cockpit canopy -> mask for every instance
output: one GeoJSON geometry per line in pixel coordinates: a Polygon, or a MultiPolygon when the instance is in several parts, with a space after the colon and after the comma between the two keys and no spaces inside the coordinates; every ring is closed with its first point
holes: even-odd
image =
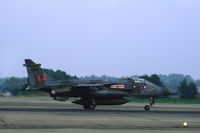
{"type": "Polygon", "coordinates": [[[140,78],[135,78],[133,79],[135,83],[147,84],[146,83],[148,82],[144,79],[140,78]]]}

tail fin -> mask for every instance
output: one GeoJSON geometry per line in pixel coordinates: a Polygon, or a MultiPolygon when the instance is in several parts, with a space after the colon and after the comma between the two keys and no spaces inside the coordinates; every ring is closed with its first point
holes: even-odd
{"type": "Polygon", "coordinates": [[[25,59],[25,63],[24,65],[27,69],[28,76],[28,80],[31,88],[36,88],[41,87],[45,85],[45,81],[47,80],[46,75],[44,73],[42,68],[40,68],[41,64],[37,64],[35,63],[30,59],[25,59]]]}

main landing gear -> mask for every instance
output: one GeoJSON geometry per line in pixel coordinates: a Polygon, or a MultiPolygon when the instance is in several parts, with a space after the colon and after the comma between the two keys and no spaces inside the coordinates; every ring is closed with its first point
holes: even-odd
{"type": "Polygon", "coordinates": [[[87,110],[95,110],[96,104],[96,102],[94,98],[92,99],[86,100],[86,102],[83,106],[84,109],[87,110]]]}
{"type": "Polygon", "coordinates": [[[155,100],[152,96],[150,99],[150,105],[143,106],[145,107],[143,108],[147,111],[149,111],[151,108],[155,103],[155,100]]]}

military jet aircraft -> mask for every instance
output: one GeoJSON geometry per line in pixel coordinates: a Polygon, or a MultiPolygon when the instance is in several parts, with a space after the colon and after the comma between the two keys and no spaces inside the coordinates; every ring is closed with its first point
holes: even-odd
{"type": "Polygon", "coordinates": [[[36,64],[30,59],[25,59],[25,64],[23,65],[27,68],[28,78],[28,83],[24,85],[23,91],[34,90],[40,90],[49,93],[51,97],[55,100],[62,101],[66,101],[69,97],[73,97],[80,98],[79,100],[73,101],[73,103],[81,105],[86,109],[94,109],[98,105],[120,105],[129,102],[125,97],[142,97],[150,99],[150,105],[147,105],[143,108],[148,111],[152,106],[155,102],[155,98],[176,94],[168,89],[160,87],[152,83],[142,79],[133,79],[129,78],[125,79],[122,79],[118,81],[94,81],[74,80],[58,81],[53,79],[46,74],[40,66],[42,64],[36,64]]]}

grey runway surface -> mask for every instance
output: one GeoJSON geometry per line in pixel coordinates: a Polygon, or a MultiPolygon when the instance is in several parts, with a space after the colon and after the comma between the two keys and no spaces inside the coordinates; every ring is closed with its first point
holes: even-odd
{"type": "Polygon", "coordinates": [[[143,110],[143,106],[147,103],[129,103],[124,105],[116,106],[101,106],[97,107],[94,111],[83,110],[81,106],[70,103],[70,101],[66,102],[60,102],[54,101],[49,98],[45,97],[39,97],[37,98],[0,98],[0,132],[9,133],[19,132],[23,133],[28,132],[35,132],[39,133],[46,132],[57,132],[61,133],[66,132],[79,132],[77,133],[85,132],[94,133],[111,132],[116,133],[127,132],[148,133],[155,132],[153,133],[161,132],[166,133],[170,131],[180,133],[191,132],[200,133],[200,104],[156,104],[151,111],[147,112],[143,110]],[[188,128],[183,128],[182,124],[185,120],[188,124],[188,128]]]}

